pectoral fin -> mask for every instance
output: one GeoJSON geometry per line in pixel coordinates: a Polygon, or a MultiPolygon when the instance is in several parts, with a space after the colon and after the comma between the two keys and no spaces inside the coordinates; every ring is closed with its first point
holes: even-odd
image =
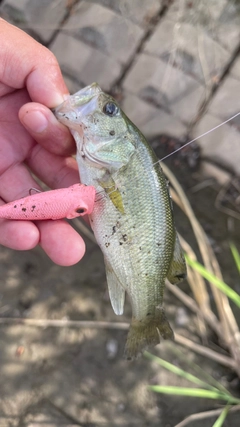
{"type": "Polygon", "coordinates": [[[105,260],[106,271],[107,281],[110,299],[111,301],[112,307],[116,315],[122,315],[124,310],[125,295],[125,291],[118,279],[113,270],[107,261],[105,260]]]}
{"type": "Polygon", "coordinates": [[[118,211],[122,214],[124,214],[124,208],[123,203],[122,196],[119,190],[118,190],[114,181],[112,178],[108,178],[108,180],[104,181],[99,181],[99,183],[109,197],[112,202],[118,211]]]}
{"type": "Polygon", "coordinates": [[[176,234],[175,243],[172,261],[168,272],[167,278],[172,284],[176,284],[180,282],[185,278],[186,278],[187,273],[185,260],[183,252],[181,247],[180,244],[178,236],[176,231],[176,234]]]}

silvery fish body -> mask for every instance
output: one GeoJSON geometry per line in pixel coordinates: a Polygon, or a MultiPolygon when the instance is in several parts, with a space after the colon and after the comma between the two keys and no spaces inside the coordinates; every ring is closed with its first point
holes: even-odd
{"type": "Polygon", "coordinates": [[[140,132],[121,110],[114,99],[102,92],[101,88],[95,83],[71,96],[54,112],[60,121],[70,128],[77,145],[77,160],[82,184],[95,186],[97,195],[94,209],[90,217],[91,225],[98,243],[104,255],[109,293],[114,312],[119,315],[123,313],[125,296],[125,291],[129,295],[132,307],[132,320],[125,349],[125,356],[129,359],[137,357],[143,350],[160,342],[160,335],[164,338],[173,338],[173,333],[163,310],[163,297],[165,278],[169,279],[171,283],[177,283],[186,276],[186,266],[175,229],[171,202],[165,177],[154,153],[140,132]]]}

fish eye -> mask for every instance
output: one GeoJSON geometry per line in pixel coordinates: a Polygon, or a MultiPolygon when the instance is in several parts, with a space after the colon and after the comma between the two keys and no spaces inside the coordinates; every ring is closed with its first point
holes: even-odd
{"type": "Polygon", "coordinates": [[[119,109],[117,105],[116,104],[112,102],[109,102],[104,105],[103,110],[104,114],[105,114],[112,117],[113,116],[114,116],[118,113],[119,109]]]}

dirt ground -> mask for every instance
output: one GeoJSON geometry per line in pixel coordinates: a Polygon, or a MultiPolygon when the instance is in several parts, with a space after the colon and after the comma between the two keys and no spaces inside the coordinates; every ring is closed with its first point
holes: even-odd
{"type": "MultiPolygon", "coordinates": [[[[0,326],[0,427],[107,426],[150,426],[173,427],[185,417],[192,413],[219,407],[216,402],[190,398],[174,397],[158,395],[148,391],[148,384],[189,385],[186,381],[176,377],[145,358],[132,362],[125,361],[122,357],[127,331],[89,328],[46,327],[42,328],[11,324],[0,326]]],[[[111,308],[108,296],[102,256],[98,247],[86,238],[87,250],[84,259],[77,265],[66,268],[55,265],[50,261],[40,248],[27,252],[17,252],[1,247],[0,252],[0,317],[85,320],[117,322],[129,322],[131,315],[130,305],[127,301],[124,316],[120,317],[115,316],[111,308]]],[[[218,255],[225,279],[236,289],[237,277],[228,247],[227,217],[215,209],[214,202],[217,192],[212,186],[193,194],[190,190],[196,182],[192,177],[192,173],[188,170],[183,174],[180,166],[180,176],[184,176],[183,184],[206,230],[218,255]]],[[[233,393],[239,394],[239,384],[229,371],[172,343],[162,342],[153,352],[159,356],[189,370],[188,362],[194,362],[226,385],[230,386],[233,393]],[[176,350],[181,350],[182,357],[178,354],[176,350]]],[[[175,331],[189,337],[199,340],[195,317],[166,291],[165,305],[168,315],[175,331]]],[[[194,246],[194,242],[189,225],[176,208],[176,223],[180,233],[194,246]]],[[[239,426],[239,414],[229,416],[225,426],[239,426]]],[[[192,424],[197,427],[209,427],[213,425],[214,418],[192,424]]],[[[211,340],[211,333],[208,340],[214,349],[219,348],[211,340]]],[[[187,283],[180,286],[189,293],[187,283]]],[[[239,244],[239,233],[235,234],[236,244],[239,244]]]]}

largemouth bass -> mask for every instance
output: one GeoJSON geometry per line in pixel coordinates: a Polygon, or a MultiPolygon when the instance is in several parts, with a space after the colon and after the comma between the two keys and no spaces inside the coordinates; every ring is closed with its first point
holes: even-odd
{"type": "Polygon", "coordinates": [[[135,358],[145,349],[159,343],[161,335],[164,339],[173,338],[173,332],[163,310],[163,298],[165,279],[168,278],[171,283],[179,283],[186,275],[186,266],[174,224],[172,207],[167,183],[155,154],[139,130],[125,115],[116,101],[110,96],[104,93],[98,85],[94,83],[71,96],[55,110],[56,117],[71,130],[77,146],[77,158],[81,182],[96,187],[97,197],[90,221],[95,236],[104,256],[109,294],[113,309],[117,315],[121,315],[124,309],[125,293],[129,295],[132,308],[132,319],[125,348],[125,356],[129,359],[135,358]]]}

